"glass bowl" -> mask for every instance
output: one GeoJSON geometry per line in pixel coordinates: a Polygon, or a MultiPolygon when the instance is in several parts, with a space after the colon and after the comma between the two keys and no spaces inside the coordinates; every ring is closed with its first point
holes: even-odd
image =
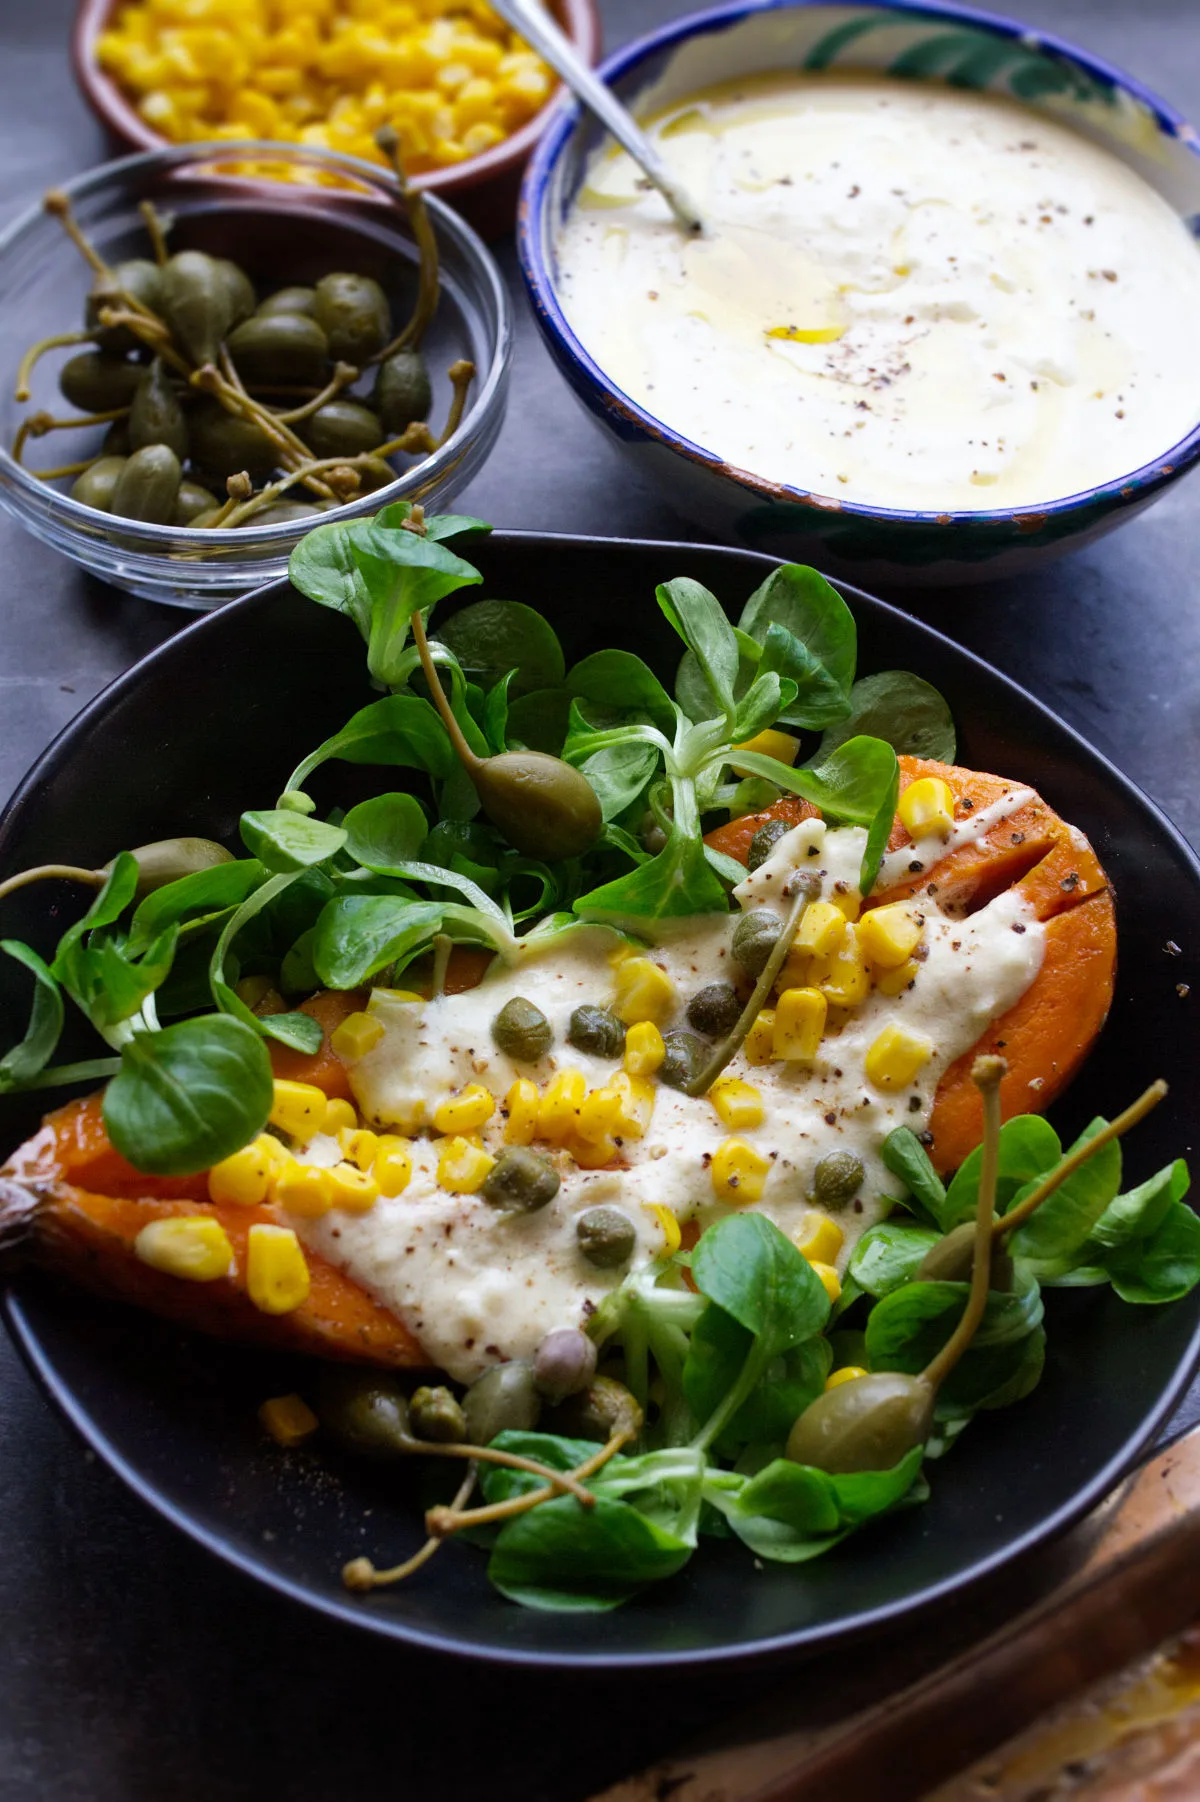
{"type": "MultiPolygon", "coordinates": [[[[192,610],[209,610],[241,592],[285,574],[291,550],[315,524],[361,517],[400,499],[439,509],[481,468],[501,428],[507,396],[512,334],[507,296],[497,264],[473,231],[432,195],[426,199],[440,251],[441,291],[437,313],[422,344],[433,379],[432,431],[445,420],[452,395],[447,368],[464,357],[477,367],[462,421],[444,445],[397,473],[397,480],[334,510],[280,524],[227,530],[158,526],[113,517],[69,499],[66,479],[57,488],[14,460],[11,450],[21,419],[40,410],[68,409],[57,393],[57,374],[67,350],[44,355],[33,372],[31,401],[22,407],[12,396],[18,362],[36,337],[80,328],[93,273],[58,221],[38,206],[21,215],[0,240],[0,503],[33,534],[110,583],[141,597],[192,610]]],[[[139,204],[148,200],[172,218],[171,249],[197,248],[241,262],[262,292],[344,268],[376,277],[387,292],[397,323],[407,316],[416,286],[417,250],[394,175],[357,159],[288,144],[174,146],[112,162],[62,187],[81,229],[107,263],[149,254],[139,204]],[[268,166],[273,179],[254,179],[268,166]]],[[[65,466],[99,451],[100,427],[30,438],[23,453],[35,469],[65,466]]]]}

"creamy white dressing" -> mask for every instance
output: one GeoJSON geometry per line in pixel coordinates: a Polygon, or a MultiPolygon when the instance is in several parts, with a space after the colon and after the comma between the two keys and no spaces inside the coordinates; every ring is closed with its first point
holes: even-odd
{"type": "Polygon", "coordinates": [[[699,241],[685,238],[623,151],[599,158],[558,236],[557,264],[564,311],[585,348],[623,391],[667,425],[728,462],[768,479],[847,501],[930,510],[1034,506],[1123,475],[1163,454],[1200,419],[1200,365],[1193,350],[1200,299],[1200,251],[1169,204],[1115,155],[1043,114],[1001,97],[884,77],[792,74],[738,80],[678,102],[649,131],[715,229],[699,241]]]}
{"type": "MultiPolygon", "coordinates": [[[[300,1235],[392,1308],[415,1333],[433,1362],[466,1382],[500,1359],[530,1355],[550,1327],[580,1323],[626,1273],[595,1270],[578,1251],[574,1224],[580,1211],[600,1203],[622,1206],[637,1229],[634,1271],[661,1255],[665,1237],[653,1204],[705,1225],[730,1210],[714,1198],[709,1162],[729,1133],[710,1102],[657,1083],[653,1118],[643,1139],[623,1141],[620,1166],[587,1172],[560,1152],[561,1188],[552,1204],[532,1216],[506,1216],[475,1195],[451,1195],[437,1186],[437,1141],[419,1135],[439,1102],[471,1082],[482,1083],[501,1101],[518,1075],[542,1084],[565,1066],[582,1070],[590,1088],[608,1082],[618,1065],[575,1050],[565,1042],[570,1014],[581,1003],[608,1005],[613,998],[612,933],[585,927],[491,970],[478,989],[417,1005],[377,991],[372,1004],[385,1036],[351,1071],[352,1086],[363,1117],[380,1128],[413,1132],[413,1178],[401,1196],[380,1199],[369,1213],[291,1219],[300,1235]],[[536,1066],[512,1064],[491,1042],[491,1022],[506,1000],[519,994],[536,1003],[554,1026],[555,1048],[536,1066]]],[[[801,1227],[815,1165],[832,1150],[848,1150],[862,1159],[867,1174],[858,1200],[835,1217],[845,1236],[841,1268],[861,1233],[885,1214],[896,1189],[879,1156],[882,1140],[898,1123],[924,1129],[940,1076],[1025,991],[1041,965],[1044,931],[1016,891],[1007,891],[966,920],[953,918],[922,897],[905,904],[924,919],[924,957],[912,987],[894,999],[878,993],[831,1025],[815,1068],[782,1063],[752,1066],[739,1054],[726,1072],[758,1087],[766,1110],[762,1125],[741,1135],[773,1162],[759,1209],[791,1235],[801,1227]],[[889,1020],[928,1037],[934,1050],[916,1082],[899,1093],[883,1094],[864,1079],[865,1054],[889,1020]]],[[[772,857],[734,891],[741,908],[784,908],[783,891],[796,868],[819,875],[822,895],[856,894],[866,833],[810,820],[784,836],[772,857]]],[[[663,1028],[682,1023],[686,1002],[706,983],[729,976],[730,917],[704,916],[675,924],[651,952],[674,983],[679,1009],[663,1028]]],[[[494,1153],[503,1143],[504,1116],[498,1107],[481,1140],[494,1153]]],[[[982,810],[965,835],[980,837],[990,824],[982,810]]]]}

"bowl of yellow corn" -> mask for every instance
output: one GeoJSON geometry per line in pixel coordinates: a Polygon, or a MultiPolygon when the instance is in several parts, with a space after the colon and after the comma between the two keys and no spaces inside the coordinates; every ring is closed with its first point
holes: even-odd
{"type": "MultiPolygon", "coordinates": [[[[143,148],[196,141],[275,140],[376,161],[374,134],[382,125],[394,127],[409,178],[459,209],[485,236],[497,236],[512,225],[520,177],[556,88],[551,71],[483,0],[218,0],[82,0],[72,44],[77,75],[93,108],[121,142],[143,148]]],[[[550,9],[585,60],[594,61],[599,51],[599,25],[594,0],[550,0],[550,9]]]]}

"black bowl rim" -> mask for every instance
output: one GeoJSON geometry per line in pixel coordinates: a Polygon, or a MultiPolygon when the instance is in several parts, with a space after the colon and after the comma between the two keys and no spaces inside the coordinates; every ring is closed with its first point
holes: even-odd
{"type": "MultiPolygon", "coordinates": [[[[1200,1319],[1172,1376],[1140,1423],[1102,1468],[1064,1504],[1018,1538],[949,1577],[895,1601],[840,1619],[745,1644],[663,1653],[580,1654],[463,1643],[350,1602],[316,1594],[262,1560],[245,1554],[193,1518],[140,1472],[88,1415],[43,1349],[16,1288],[9,1284],[0,1295],[0,1310],[31,1375],[89,1448],[153,1511],[213,1555],[291,1601],[334,1620],[419,1649],[507,1666],[610,1672],[765,1662],[782,1655],[806,1653],[868,1635],[969,1588],[1062,1534],[1098,1505],[1135,1467],[1200,1367],[1200,1319]]],[[[187,625],[117,677],[76,715],[38,758],[0,814],[0,858],[2,862],[12,817],[35,801],[39,785],[71,756],[73,740],[121,698],[174,659],[191,656],[192,641],[233,610],[248,611],[286,584],[281,581],[262,586],[187,625]]],[[[841,580],[835,586],[854,605],[903,622],[1000,684],[1051,722],[1073,749],[1080,750],[1148,817],[1189,870],[1200,892],[1200,857],[1157,804],[1067,722],[1011,678],[919,618],[841,580]]],[[[641,540],[508,529],[492,534],[497,540],[530,546],[631,546],[640,551],[713,550],[768,569],[779,559],[727,545],[681,546],[671,540],[641,540]]]]}

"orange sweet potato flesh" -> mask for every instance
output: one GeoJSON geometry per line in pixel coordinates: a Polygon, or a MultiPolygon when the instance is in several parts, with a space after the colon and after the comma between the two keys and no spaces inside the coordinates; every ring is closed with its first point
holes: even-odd
{"type": "MultiPolygon", "coordinates": [[[[932,1110],[930,1157],[941,1174],[955,1169],[980,1140],[982,1107],[969,1073],[976,1055],[997,1050],[1010,1065],[1000,1093],[1004,1117],[1046,1108],[1075,1073],[1104,1022],[1112,998],[1116,952],[1115,912],[1107,879],[1088,842],[1036,794],[979,838],[931,861],[923,850],[913,861],[923,865],[869,898],[868,907],[934,890],[939,904],[970,913],[1012,885],[1027,898],[1045,929],[1044,962],[1029,989],[941,1078],[932,1110]]],[[[919,777],[941,777],[956,798],[955,820],[965,820],[1023,785],[994,775],[901,755],[900,792],[919,777]]],[[[794,824],[817,811],[788,797],[763,812],[733,821],[706,836],[709,844],[744,863],[754,832],[768,819],[783,818],[794,824]]],[[[895,851],[912,841],[897,817],[888,845],[895,851]]]]}

